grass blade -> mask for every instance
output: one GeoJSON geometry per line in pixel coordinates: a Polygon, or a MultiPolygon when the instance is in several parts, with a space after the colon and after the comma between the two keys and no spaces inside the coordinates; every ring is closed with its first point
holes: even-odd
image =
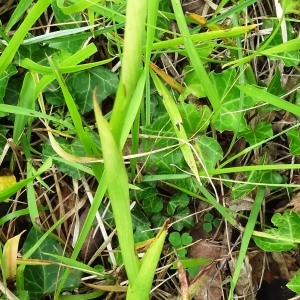
{"type": "Polygon", "coordinates": [[[109,128],[108,123],[101,112],[97,101],[94,96],[94,109],[101,142],[104,161],[104,173],[107,183],[107,187],[114,217],[117,230],[118,238],[125,267],[129,281],[129,286],[134,283],[140,267],[139,262],[134,250],[133,230],[130,209],[130,204],[128,182],[127,174],[120,149],[115,140],[109,128]]]}

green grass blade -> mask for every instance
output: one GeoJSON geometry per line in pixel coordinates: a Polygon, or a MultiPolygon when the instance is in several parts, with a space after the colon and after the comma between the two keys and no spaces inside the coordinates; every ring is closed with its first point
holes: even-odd
{"type": "Polygon", "coordinates": [[[149,300],[150,291],[152,286],[153,279],[155,272],[163,247],[166,236],[168,232],[167,227],[167,220],[153,242],[152,243],[145,254],[142,259],[141,264],[140,270],[133,285],[129,286],[127,294],[126,300],[137,300],[135,299],[144,300],[149,300]]]}
{"type": "MultiPolygon", "coordinates": [[[[255,25],[251,25],[247,26],[243,26],[235,27],[230,29],[222,30],[211,31],[197,34],[190,35],[190,38],[193,43],[206,42],[212,40],[212,39],[223,38],[235,37],[244,34],[249,31],[255,28],[257,26],[255,25]]],[[[152,50],[159,50],[177,47],[184,44],[186,38],[182,37],[177,37],[179,38],[176,38],[164,41],[157,42],[153,44],[152,50]]]]}
{"type": "Polygon", "coordinates": [[[201,83],[205,93],[207,96],[213,108],[213,110],[217,110],[219,106],[219,102],[218,95],[215,88],[212,83],[207,73],[203,63],[200,58],[193,42],[187,25],[185,19],[182,9],[181,2],[178,0],[171,0],[172,4],[176,18],[179,29],[184,38],[184,44],[191,64],[194,68],[197,75],[200,81],[201,77],[201,83]]]}
{"type": "Polygon", "coordinates": [[[0,58],[0,76],[12,61],[22,41],[32,26],[40,16],[47,8],[53,0],[39,0],[31,9],[25,19],[17,30],[6,48],[3,52],[0,58]]]}
{"type": "Polygon", "coordinates": [[[232,280],[231,281],[230,291],[229,295],[229,299],[232,300],[234,299],[234,290],[238,280],[243,264],[244,259],[246,255],[251,237],[261,208],[261,205],[264,199],[265,191],[265,187],[259,187],[258,190],[253,206],[250,213],[248,221],[243,234],[242,242],[240,247],[238,259],[237,259],[232,280]]]}
{"type": "Polygon", "coordinates": [[[237,86],[241,91],[255,99],[258,99],[264,102],[266,102],[279,108],[289,112],[299,117],[300,117],[300,107],[297,105],[293,104],[274,95],[264,90],[254,86],[250,85],[246,85],[242,86],[237,86]]]}
{"type": "Polygon", "coordinates": [[[19,21],[22,16],[26,11],[33,1],[23,0],[21,0],[17,6],[16,9],[14,9],[13,13],[5,27],[5,31],[6,33],[11,30],[12,27],[19,21]]]}
{"type": "Polygon", "coordinates": [[[107,187],[117,230],[118,238],[123,259],[129,281],[129,285],[133,285],[134,283],[140,267],[139,262],[134,249],[133,229],[130,208],[130,204],[128,182],[127,174],[120,149],[115,140],[109,128],[108,121],[103,117],[96,99],[94,99],[94,109],[101,142],[104,161],[104,172],[107,183],[107,187]]]}
{"type": "Polygon", "coordinates": [[[153,80],[158,92],[162,95],[164,105],[172,122],[174,130],[179,140],[180,144],[180,148],[187,164],[198,181],[200,183],[199,173],[195,159],[192,151],[188,143],[189,143],[186,133],[182,124],[183,124],[182,118],[174,100],[169,92],[162,82],[152,70],[151,73],[153,80]]]}
{"type": "Polygon", "coordinates": [[[101,1],[102,0],[84,0],[76,1],[75,3],[68,6],[64,6],[64,0],[57,0],[57,4],[58,6],[64,14],[72,14],[77,12],[81,12],[94,5],[101,1]]]}
{"type": "Polygon", "coordinates": [[[11,186],[0,191],[0,203],[4,201],[14,194],[19,190],[24,187],[30,182],[34,180],[36,177],[40,175],[47,170],[52,166],[52,159],[47,159],[45,163],[41,166],[34,176],[29,177],[23,180],[16,183],[11,186]]]}
{"type": "MultiPolygon", "coordinates": [[[[33,79],[34,74],[30,73],[26,73],[22,86],[22,88],[20,94],[20,99],[18,103],[18,107],[21,108],[19,107],[30,109],[34,110],[35,106],[35,102],[36,98],[34,96],[35,86],[36,88],[34,77],[33,79]]],[[[18,144],[21,136],[25,129],[26,125],[26,123],[31,123],[32,121],[32,117],[28,117],[27,115],[17,114],[15,117],[14,123],[13,134],[13,140],[16,145],[18,144]]]]}
{"type": "Polygon", "coordinates": [[[120,82],[115,101],[114,107],[112,113],[110,125],[112,130],[113,135],[117,143],[119,143],[128,107],[142,71],[142,44],[144,39],[147,8],[147,0],[133,1],[135,0],[128,0],[127,3],[126,20],[125,31],[124,46],[122,62],[122,70],[120,82]]]}
{"type": "MultiPolygon", "coordinates": [[[[61,88],[70,114],[78,136],[88,156],[95,156],[95,157],[99,156],[99,149],[97,149],[95,144],[90,136],[87,131],[83,128],[83,123],[75,102],[66,85],[62,77],[58,68],[53,61],[49,60],[50,64],[53,68],[57,80],[61,88]]],[[[92,168],[96,177],[99,181],[102,175],[102,168],[100,164],[92,164],[92,168]]]]}
{"type": "MultiPolygon", "coordinates": [[[[89,44],[89,45],[79,51],[73,55],[69,57],[58,65],[58,68],[61,68],[73,66],[78,64],[88,58],[92,55],[97,52],[97,47],[93,44],[89,44]]],[[[56,78],[54,74],[52,72],[52,75],[45,75],[40,81],[37,85],[36,90],[36,96],[43,91],[46,86],[52,82],[56,78]]]]}

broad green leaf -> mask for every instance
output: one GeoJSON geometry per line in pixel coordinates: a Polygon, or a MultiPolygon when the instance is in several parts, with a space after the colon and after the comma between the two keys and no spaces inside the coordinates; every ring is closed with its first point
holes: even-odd
{"type": "MultiPolygon", "coordinates": [[[[12,76],[9,80],[7,86],[4,98],[4,103],[12,105],[17,106],[18,100],[19,102],[20,92],[22,87],[22,83],[23,83],[18,76],[12,76]]],[[[16,117],[12,114],[11,113],[9,117],[12,119],[16,117]]]]}
{"type": "Polygon", "coordinates": [[[147,216],[144,211],[142,211],[141,207],[137,205],[135,205],[133,209],[131,211],[133,226],[134,227],[136,228],[143,225],[150,224],[150,223],[147,216]]]}
{"type": "Polygon", "coordinates": [[[181,241],[182,245],[190,245],[193,241],[192,235],[191,237],[187,232],[184,232],[181,236],[181,241]]]}
{"type": "Polygon", "coordinates": [[[155,193],[155,195],[152,195],[152,197],[148,197],[143,200],[143,204],[142,206],[145,211],[149,213],[156,213],[160,212],[163,208],[163,203],[162,198],[158,197],[155,193]]]}
{"type": "MultiPolygon", "coordinates": [[[[287,48],[285,52],[278,51],[272,55],[268,55],[270,59],[275,60],[281,59],[286,67],[288,67],[295,66],[299,64],[300,55],[299,54],[299,46],[298,50],[295,50],[291,51],[291,48],[287,48]]],[[[281,31],[279,30],[270,42],[267,38],[267,40],[269,44],[268,45],[264,51],[268,51],[268,49],[278,46],[282,45],[283,44],[282,35],[281,31]]],[[[264,19],[263,22],[262,28],[265,29],[269,28],[273,28],[274,31],[277,26],[278,26],[278,20],[276,19],[264,19]]],[[[289,20],[285,20],[286,25],[287,29],[287,35],[288,41],[294,40],[295,36],[293,26],[292,26],[290,21],[289,20]]],[[[288,1],[289,2],[291,3],[295,1],[288,1]]],[[[260,45],[263,46],[264,44],[260,45]]]]}
{"type": "Polygon", "coordinates": [[[148,172],[152,173],[159,170],[159,174],[169,174],[181,172],[177,168],[186,169],[187,167],[180,149],[171,146],[177,145],[178,142],[175,140],[162,137],[157,144],[152,138],[152,141],[148,141],[148,147],[149,151],[157,148],[158,149],[167,148],[166,150],[155,153],[150,155],[146,162],[146,168],[148,172]]]}
{"type": "Polygon", "coordinates": [[[93,108],[93,95],[94,89],[96,92],[96,97],[99,102],[100,103],[110,95],[116,92],[118,83],[118,78],[116,74],[107,69],[103,67],[96,67],[91,69],[71,74],[70,74],[66,80],[66,83],[70,89],[72,94],[81,113],[85,113],[91,111],[93,108]]]}
{"type": "Polygon", "coordinates": [[[255,104],[255,101],[245,96],[244,103],[240,103],[240,91],[235,87],[236,73],[235,69],[228,69],[220,73],[211,73],[210,76],[214,86],[216,88],[220,101],[218,109],[214,113],[214,115],[212,119],[212,123],[217,130],[221,131],[228,130],[236,132],[237,130],[241,131],[245,131],[247,128],[247,124],[243,113],[241,113],[241,110],[251,107],[255,104]]]}
{"type": "Polygon", "coordinates": [[[169,216],[173,216],[177,208],[182,208],[186,207],[189,203],[189,199],[187,194],[183,193],[178,193],[175,195],[170,199],[169,200],[167,206],[167,212],[169,216]]]}
{"type": "Polygon", "coordinates": [[[204,216],[204,221],[206,222],[210,222],[211,223],[213,221],[214,217],[211,213],[206,213],[204,216]]]}
{"type": "Polygon", "coordinates": [[[1,125],[0,126],[0,153],[3,153],[4,148],[7,142],[6,135],[8,131],[9,130],[1,125]]]}
{"type": "Polygon", "coordinates": [[[289,251],[297,247],[297,244],[292,239],[298,239],[299,241],[300,235],[300,215],[293,211],[285,211],[283,214],[275,213],[272,218],[271,221],[276,228],[269,229],[264,232],[274,237],[269,238],[257,236],[253,236],[254,241],[259,247],[265,251],[289,251]]]}
{"type": "Polygon", "coordinates": [[[166,221],[167,217],[164,216],[159,213],[156,214],[154,214],[151,218],[151,225],[152,223],[155,228],[161,227],[164,223],[166,221]]]}
{"type": "Polygon", "coordinates": [[[263,141],[264,140],[269,138],[273,136],[273,133],[272,126],[270,123],[266,122],[261,122],[257,124],[255,128],[248,128],[248,130],[244,131],[239,133],[239,136],[243,136],[251,146],[252,146],[263,141]]]}
{"type": "Polygon", "coordinates": [[[163,207],[163,203],[162,198],[158,196],[158,193],[155,186],[152,186],[148,184],[140,184],[139,186],[138,184],[139,190],[133,190],[131,191],[131,195],[134,199],[138,200],[141,205],[141,208],[148,214],[156,213],[161,211],[163,207]]]}
{"type": "MultiPolygon", "coordinates": [[[[73,155],[78,157],[82,156],[86,156],[85,150],[79,140],[73,140],[71,143],[62,138],[58,137],[56,140],[64,150],[73,155]]],[[[84,172],[69,165],[57,160],[55,163],[57,167],[62,173],[66,174],[75,179],[81,179],[84,174],[84,172]]],[[[49,140],[42,144],[43,149],[42,151],[43,159],[44,160],[45,160],[49,157],[55,159],[55,157],[59,157],[58,155],[53,149],[49,140]]]]}
{"type": "Polygon", "coordinates": [[[36,63],[38,63],[42,65],[47,65],[48,67],[48,61],[47,56],[50,56],[54,54],[55,50],[48,47],[48,45],[42,46],[39,44],[33,44],[29,45],[21,45],[19,48],[17,55],[17,59],[18,59],[20,64],[22,59],[28,58],[32,60],[36,63]]]}
{"type": "MultiPolygon", "coordinates": [[[[142,129],[143,133],[151,135],[158,135],[162,137],[165,135],[169,136],[168,137],[172,136],[174,137],[175,136],[170,119],[165,110],[164,113],[159,116],[155,117],[152,123],[147,126],[142,127],[142,129]]],[[[156,148],[157,146],[157,142],[155,142],[156,144],[156,148]]],[[[150,140],[149,143],[151,143],[150,140]]]]}
{"type": "Polygon", "coordinates": [[[53,1],[51,5],[52,7],[56,23],[59,23],[59,25],[56,25],[61,29],[69,29],[73,28],[80,27],[80,21],[82,21],[82,16],[79,12],[71,14],[67,14],[63,13],[61,9],[58,6],[56,1],[53,1]]]}
{"type": "MultiPolygon", "coordinates": [[[[6,93],[6,90],[8,83],[9,78],[16,74],[17,72],[17,71],[16,67],[12,64],[10,64],[4,73],[0,75],[0,103],[3,103],[3,99],[6,93]]],[[[1,112],[0,111],[0,117],[4,115],[1,112]]]]}
{"type": "Polygon", "coordinates": [[[300,155],[300,133],[299,129],[294,129],[290,130],[286,133],[288,137],[290,142],[289,145],[291,153],[291,154],[296,155],[300,155]]]}
{"type": "Polygon", "coordinates": [[[282,86],[282,84],[281,79],[282,75],[278,68],[272,78],[272,79],[267,88],[267,91],[270,93],[279,97],[283,96],[287,91],[282,86]]]}
{"type": "Polygon", "coordinates": [[[206,169],[214,169],[216,165],[216,163],[222,159],[223,157],[223,152],[221,147],[217,141],[214,138],[205,136],[206,135],[201,135],[195,139],[195,148],[199,154],[206,169]]]}
{"type": "MultiPolygon", "coordinates": [[[[29,293],[31,299],[36,298],[40,299],[45,295],[49,295],[53,294],[57,286],[57,282],[59,282],[66,267],[62,267],[52,264],[54,265],[26,265],[24,272],[24,284],[25,288],[29,293]]],[[[58,262],[58,260],[44,253],[45,252],[50,252],[50,253],[62,256],[64,251],[61,245],[57,241],[50,237],[47,237],[38,248],[31,256],[31,258],[58,262]]],[[[31,246],[35,244],[43,235],[41,232],[37,231],[35,227],[32,227],[23,245],[23,252],[25,253],[30,250],[31,246]]],[[[81,282],[80,281],[81,272],[73,271],[68,277],[63,288],[65,290],[72,290],[79,286],[81,282]]]]}
{"type": "Polygon", "coordinates": [[[63,94],[57,82],[55,81],[48,85],[47,87],[44,91],[44,97],[47,102],[48,103],[52,105],[61,105],[65,102],[64,99],[63,94]]]}
{"type": "Polygon", "coordinates": [[[163,12],[158,15],[158,16],[156,25],[158,29],[156,31],[156,36],[159,40],[165,32],[166,31],[169,29],[171,20],[166,17],[165,18],[164,12],[171,12],[170,5],[170,1],[168,0],[161,0],[159,3],[159,10],[163,12]]]}
{"type": "Polygon", "coordinates": [[[213,228],[212,223],[208,222],[204,222],[206,223],[203,223],[203,230],[208,233],[212,231],[213,228]]]}
{"type": "Polygon", "coordinates": [[[292,279],[288,282],[287,287],[299,295],[300,293],[300,270],[298,270],[292,279]]]}
{"type": "Polygon", "coordinates": [[[190,215],[190,211],[188,207],[184,207],[186,208],[181,208],[176,211],[176,216],[175,214],[172,218],[172,221],[178,221],[172,225],[172,228],[178,231],[181,231],[184,227],[190,229],[188,228],[192,228],[194,225],[194,220],[192,216],[188,216],[190,215]]]}
{"type": "MultiPolygon", "coordinates": [[[[289,14],[289,13],[300,14],[300,4],[299,0],[281,0],[281,1],[283,8],[284,13],[289,14]]],[[[299,294],[298,291],[297,293],[299,294]]]]}
{"type": "Polygon", "coordinates": [[[136,229],[134,235],[135,242],[137,243],[145,241],[154,237],[154,231],[152,230],[151,229],[150,225],[143,225],[136,227],[136,229]]]}
{"type": "MultiPolygon", "coordinates": [[[[238,199],[245,195],[249,194],[249,193],[257,187],[255,183],[262,183],[268,186],[268,184],[279,184],[283,182],[283,178],[280,174],[280,173],[272,170],[269,170],[265,171],[254,171],[249,174],[248,172],[247,176],[248,176],[246,183],[238,183],[233,186],[231,190],[232,199],[238,199]],[[249,183],[247,182],[251,183],[253,184],[247,184],[249,183]]],[[[275,189],[277,188],[272,187],[269,187],[275,189]]]]}
{"type": "Polygon", "coordinates": [[[195,134],[198,134],[202,132],[205,132],[209,124],[211,115],[211,111],[208,106],[204,105],[198,108],[197,109],[196,105],[192,104],[191,103],[187,104],[183,102],[178,107],[180,113],[182,117],[183,122],[183,126],[186,132],[189,137],[195,134]]]}
{"type": "Polygon", "coordinates": [[[176,248],[181,246],[181,237],[179,232],[175,231],[176,232],[172,232],[169,236],[169,240],[173,247],[174,246],[176,248]]]}

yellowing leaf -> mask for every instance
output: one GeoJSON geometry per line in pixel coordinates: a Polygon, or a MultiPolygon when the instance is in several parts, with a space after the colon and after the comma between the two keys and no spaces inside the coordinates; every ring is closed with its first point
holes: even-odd
{"type": "Polygon", "coordinates": [[[16,274],[17,264],[17,258],[19,241],[21,236],[24,231],[18,235],[8,240],[4,246],[3,251],[3,256],[1,262],[1,266],[4,278],[7,279],[12,279],[14,278],[16,274]]]}
{"type": "Polygon", "coordinates": [[[14,175],[9,171],[11,170],[6,169],[2,169],[0,173],[0,191],[1,191],[15,184],[16,183],[16,179],[14,175]]]}

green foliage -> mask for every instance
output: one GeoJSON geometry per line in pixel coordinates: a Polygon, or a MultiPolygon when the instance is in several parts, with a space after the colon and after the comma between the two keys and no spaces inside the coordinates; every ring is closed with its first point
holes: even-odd
{"type": "Polygon", "coordinates": [[[217,229],[219,227],[220,223],[220,219],[215,217],[213,214],[209,213],[205,213],[204,217],[203,230],[206,232],[210,232],[214,229],[217,229]]]}
{"type": "Polygon", "coordinates": [[[178,256],[180,259],[185,258],[187,253],[187,249],[182,247],[190,245],[192,242],[192,238],[189,234],[185,232],[186,233],[181,234],[177,231],[173,232],[169,235],[169,241],[171,244],[176,250],[176,252],[178,256]]]}
{"type": "MultiPolygon", "coordinates": [[[[55,262],[51,265],[29,265],[25,267],[24,274],[24,289],[29,292],[30,298],[40,298],[47,295],[52,295],[57,288],[57,284],[61,279],[65,269],[57,264],[58,260],[46,254],[48,252],[58,255],[64,255],[64,251],[62,246],[57,241],[50,237],[47,237],[38,248],[31,256],[32,259],[45,260],[52,262],[55,262]]],[[[23,246],[23,252],[26,253],[44,235],[33,227],[28,234],[23,246]]],[[[81,272],[73,270],[70,276],[68,276],[63,288],[65,290],[72,290],[80,285],[80,280],[81,272]]]]}
{"type": "Polygon", "coordinates": [[[300,155],[300,133],[298,129],[292,129],[287,132],[287,135],[290,141],[289,148],[290,146],[290,151],[292,155],[300,155]]]}
{"type": "Polygon", "coordinates": [[[229,69],[219,73],[211,73],[210,76],[214,86],[219,88],[216,89],[218,93],[220,101],[213,117],[212,122],[216,129],[220,131],[229,130],[234,132],[239,131],[236,133],[242,132],[248,129],[244,114],[242,111],[255,105],[256,102],[247,97],[243,102],[241,102],[240,93],[235,85],[236,79],[236,73],[235,69],[229,69]]]}
{"type": "Polygon", "coordinates": [[[254,236],[253,238],[255,242],[259,247],[265,251],[288,251],[295,248],[300,241],[300,234],[299,236],[300,228],[300,215],[293,211],[286,211],[282,214],[278,213],[274,214],[271,220],[272,222],[277,228],[267,229],[264,233],[268,234],[268,237],[260,236],[254,236]]]}
{"type": "MultiPolygon", "coordinates": [[[[57,140],[62,148],[64,149],[71,154],[72,154],[79,157],[81,156],[85,156],[85,151],[82,145],[78,140],[74,140],[70,142],[62,138],[57,138],[57,140]]],[[[66,174],[72,177],[72,178],[79,179],[84,175],[84,172],[67,164],[64,162],[57,160],[55,163],[58,168],[61,172],[66,174]]],[[[49,141],[46,141],[43,145],[43,150],[42,154],[43,156],[43,160],[45,160],[50,157],[55,160],[55,158],[59,158],[58,154],[54,151],[49,141]]]]}
{"type": "MultiPolygon", "coordinates": [[[[281,59],[283,61],[284,65],[288,67],[298,65],[299,60],[300,58],[299,51],[294,50],[296,51],[285,51],[281,53],[276,53],[276,55],[269,55],[270,59],[275,60],[281,59]]],[[[282,36],[282,32],[278,31],[272,39],[268,44],[267,49],[282,44],[283,40],[282,36]]],[[[278,26],[278,20],[276,19],[267,19],[263,21],[263,28],[270,28],[270,27],[274,29],[278,26]]],[[[285,21],[287,28],[286,32],[288,40],[292,40],[295,36],[293,28],[290,21],[286,20],[285,21]]],[[[290,1],[288,0],[283,2],[288,3],[298,2],[300,1],[290,1]]],[[[288,5],[286,10],[290,9],[288,8],[289,6],[292,10],[294,9],[293,5],[288,5]]],[[[299,11],[299,3],[298,4],[298,13],[299,11]]]]}
{"type": "MultiPolygon", "coordinates": [[[[300,60],[299,52],[300,44],[293,15],[280,19],[263,17],[257,32],[264,32],[263,37],[257,37],[258,47],[251,50],[252,25],[243,26],[247,9],[257,7],[255,0],[239,1],[225,11],[221,10],[228,1],[221,1],[214,14],[200,30],[194,19],[184,14],[180,0],[78,1],[74,3],[47,0],[31,1],[22,0],[17,3],[2,20],[0,31],[0,143],[1,163],[17,167],[24,178],[9,188],[0,191],[0,203],[26,187],[29,209],[10,212],[9,219],[28,212],[32,222],[46,210],[37,207],[35,188],[38,183],[47,188],[48,175],[44,174],[54,163],[69,185],[87,176],[94,197],[76,243],[71,249],[70,258],[66,258],[60,244],[48,236],[31,257],[53,261],[51,266],[26,266],[23,277],[25,289],[18,276],[17,287],[20,297],[41,297],[54,294],[54,299],[61,298],[61,291],[73,289],[79,285],[80,273],[58,266],[58,262],[74,263],[99,212],[107,229],[117,228],[117,234],[113,239],[114,251],[109,250],[109,261],[115,268],[124,263],[129,282],[127,299],[148,299],[156,266],[162,251],[168,227],[171,232],[167,239],[189,272],[198,272],[202,261],[187,258],[187,249],[192,243],[190,232],[195,224],[194,213],[198,201],[205,201],[217,210],[218,217],[210,213],[204,215],[203,229],[208,232],[219,226],[221,218],[226,218],[231,225],[240,228],[233,215],[219,201],[224,194],[234,201],[248,196],[255,198],[252,210],[248,218],[239,252],[239,263],[243,261],[264,196],[264,188],[275,193],[285,191],[293,192],[296,185],[288,185],[288,170],[298,171],[297,157],[300,153],[299,125],[290,125],[300,115],[298,82],[285,79],[296,70],[300,60]],[[155,63],[183,88],[181,93],[172,89],[162,75],[152,71],[150,61],[155,63]],[[285,157],[274,157],[267,151],[270,140],[284,147],[285,157]],[[141,260],[135,249],[137,242],[148,247],[141,260]],[[130,162],[127,166],[128,153],[122,150],[129,140],[130,162]],[[276,126],[279,118],[284,115],[284,127],[276,126]],[[225,20],[231,22],[226,29],[219,24],[225,20]],[[163,58],[176,62],[170,67],[163,58]],[[12,149],[4,149],[9,138],[12,149]],[[53,13],[53,20],[47,19],[49,12],[53,13]],[[35,171],[41,160],[45,164],[35,171]],[[57,145],[49,141],[53,135],[57,145]],[[287,159],[294,155],[294,163],[287,159]],[[178,30],[171,32],[175,23],[178,30]],[[155,229],[163,227],[157,235],[155,229]]],[[[276,227],[254,235],[255,243],[266,251],[285,251],[295,248],[299,242],[299,216],[293,212],[273,215],[272,222],[276,227]]],[[[24,253],[44,239],[40,233],[32,228],[23,247],[24,253]]],[[[284,14],[299,14],[299,1],[281,0],[284,14]]],[[[288,287],[299,293],[299,276],[298,272],[288,287]]],[[[230,300],[237,280],[240,264],[233,275],[230,300]]],[[[76,194],[82,195],[81,184],[76,194]]]]}
{"type": "Polygon", "coordinates": [[[110,95],[116,92],[117,87],[118,83],[118,78],[116,74],[107,69],[103,67],[96,67],[91,69],[78,72],[72,74],[67,78],[66,82],[69,87],[78,107],[79,111],[82,113],[87,113],[93,109],[93,105],[92,101],[94,90],[96,93],[97,101],[101,102],[105,99],[110,95]]]}

